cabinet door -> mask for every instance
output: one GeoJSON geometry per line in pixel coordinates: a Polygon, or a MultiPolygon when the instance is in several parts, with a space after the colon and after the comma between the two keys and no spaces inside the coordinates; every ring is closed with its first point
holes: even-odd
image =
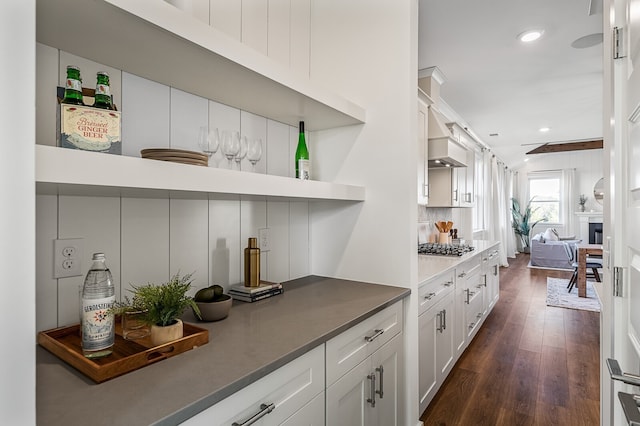
{"type": "Polygon", "coordinates": [[[396,426],[400,424],[399,407],[400,384],[402,355],[402,342],[403,336],[401,332],[371,356],[372,373],[376,375],[375,388],[375,403],[376,417],[371,425],[386,426],[396,426]]]}
{"type": "Polygon", "coordinates": [[[374,411],[371,406],[370,402],[372,389],[372,378],[371,358],[368,357],[330,386],[326,389],[326,419],[327,425],[338,426],[371,426],[374,418],[374,411]]]}
{"type": "Polygon", "coordinates": [[[428,106],[423,102],[419,100],[418,103],[418,115],[417,119],[418,123],[418,171],[418,204],[423,205],[428,204],[428,106]]]}
{"type": "Polygon", "coordinates": [[[436,351],[436,334],[441,322],[441,314],[435,306],[419,316],[418,321],[419,330],[418,331],[419,377],[419,409],[420,413],[424,412],[437,390],[437,380],[436,351]]]}
{"type": "Polygon", "coordinates": [[[440,314],[440,319],[441,323],[439,329],[435,332],[436,363],[438,378],[438,383],[441,384],[449,373],[454,365],[454,359],[455,351],[453,338],[454,310],[454,295],[451,293],[442,300],[437,309],[440,314]]]}
{"type": "Polygon", "coordinates": [[[500,280],[499,273],[499,261],[498,250],[496,249],[491,252],[489,256],[487,276],[488,280],[488,288],[489,310],[491,310],[499,298],[499,284],[500,280]]]}
{"type": "Polygon", "coordinates": [[[429,188],[429,207],[446,207],[457,206],[457,175],[456,168],[432,168],[428,170],[429,188]]]}
{"type": "Polygon", "coordinates": [[[324,393],[321,393],[310,402],[282,423],[281,426],[325,426],[325,397],[324,393]]]}
{"type": "Polygon", "coordinates": [[[475,204],[475,150],[470,148],[467,152],[467,165],[465,173],[465,191],[462,197],[463,202],[466,207],[473,207],[475,204]]]}
{"type": "Polygon", "coordinates": [[[303,407],[316,396],[323,393],[324,385],[324,345],[321,345],[311,351],[221,401],[183,423],[190,426],[198,425],[207,426],[229,426],[234,422],[241,423],[259,413],[264,413],[263,417],[254,424],[262,426],[273,425],[279,425],[303,407]]]}

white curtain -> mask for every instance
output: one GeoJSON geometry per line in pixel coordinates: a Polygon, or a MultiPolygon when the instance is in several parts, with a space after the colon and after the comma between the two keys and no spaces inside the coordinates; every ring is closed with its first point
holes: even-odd
{"type": "Polygon", "coordinates": [[[512,173],[499,164],[495,156],[486,159],[489,171],[489,187],[487,204],[489,207],[487,214],[488,222],[488,240],[500,241],[502,250],[500,250],[500,264],[503,266],[508,266],[507,253],[511,254],[515,253],[515,238],[511,230],[510,209],[510,205],[509,201],[512,193],[512,180],[506,177],[512,173]]]}
{"type": "Polygon", "coordinates": [[[505,169],[506,181],[506,186],[505,190],[506,198],[505,202],[506,206],[504,218],[506,222],[506,233],[505,256],[508,257],[515,257],[517,250],[517,245],[516,236],[512,229],[511,220],[512,216],[511,211],[511,198],[515,196],[515,191],[514,174],[512,171],[505,169]]]}
{"type": "Polygon", "coordinates": [[[565,226],[566,231],[565,235],[578,235],[577,222],[575,212],[575,206],[579,200],[575,189],[575,169],[573,168],[562,170],[562,179],[561,210],[562,214],[561,221],[565,226]]]}

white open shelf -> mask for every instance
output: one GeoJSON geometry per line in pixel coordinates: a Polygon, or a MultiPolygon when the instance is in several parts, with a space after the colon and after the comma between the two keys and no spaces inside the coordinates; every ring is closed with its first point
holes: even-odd
{"type": "Polygon", "coordinates": [[[37,2],[37,40],[42,43],[133,74],[246,111],[294,126],[303,119],[308,130],[319,130],[365,122],[365,110],[352,102],[311,82],[308,78],[300,77],[273,60],[161,0],[43,0],[37,2]]]}
{"type": "Polygon", "coordinates": [[[223,194],[263,196],[274,198],[321,200],[365,201],[364,187],[309,180],[303,181],[293,178],[175,163],[134,157],[106,154],[40,145],[36,145],[36,172],[37,194],[144,197],[205,198],[210,194],[223,194]]]}

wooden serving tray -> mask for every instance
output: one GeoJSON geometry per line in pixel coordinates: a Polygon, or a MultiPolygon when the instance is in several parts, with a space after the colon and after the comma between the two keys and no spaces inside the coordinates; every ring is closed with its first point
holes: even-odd
{"type": "Polygon", "coordinates": [[[123,339],[121,332],[120,321],[116,321],[116,332],[113,353],[103,358],[95,359],[86,358],[83,354],[81,347],[80,324],[44,331],[38,333],[38,343],[43,347],[96,382],[100,383],[167,358],[190,350],[208,343],[208,330],[187,323],[183,324],[183,337],[174,341],[155,347],[151,344],[149,336],[134,341],[123,339]]]}

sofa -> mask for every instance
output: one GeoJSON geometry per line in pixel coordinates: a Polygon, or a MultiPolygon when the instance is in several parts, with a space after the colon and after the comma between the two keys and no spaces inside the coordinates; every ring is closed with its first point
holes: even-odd
{"type": "Polygon", "coordinates": [[[550,228],[543,233],[538,233],[531,238],[530,251],[530,264],[537,267],[573,270],[573,263],[575,260],[576,244],[582,241],[574,236],[559,236],[554,229],[550,228]]]}

